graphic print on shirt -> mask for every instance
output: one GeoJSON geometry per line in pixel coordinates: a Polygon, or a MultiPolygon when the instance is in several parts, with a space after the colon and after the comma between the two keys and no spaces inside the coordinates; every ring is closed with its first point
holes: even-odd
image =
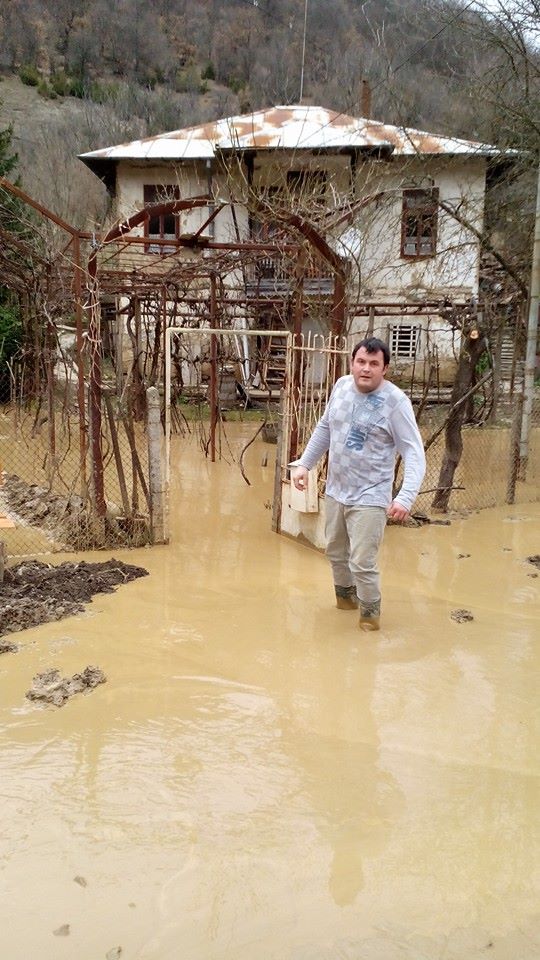
{"type": "Polygon", "coordinates": [[[362,451],[369,434],[379,419],[378,413],[386,400],[379,395],[369,394],[367,396],[359,398],[355,400],[352,413],[352,421],[346,441],[346,448],[357,451],[362,451]]]}

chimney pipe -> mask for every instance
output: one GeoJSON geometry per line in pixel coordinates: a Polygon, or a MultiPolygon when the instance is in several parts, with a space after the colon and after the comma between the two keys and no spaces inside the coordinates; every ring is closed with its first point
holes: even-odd
{"type": "Polygon", "coordinates": [[[371,119],[371,88],[368,80],[363,77],[361,85],[361,116],[366,119],[371,119]]]}

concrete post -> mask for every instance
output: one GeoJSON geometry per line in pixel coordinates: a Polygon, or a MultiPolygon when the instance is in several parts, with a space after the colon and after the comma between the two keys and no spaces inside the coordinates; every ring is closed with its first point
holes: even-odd
{"type": "Polygon", "coordinates": [[[147,406],[148,465],[149,473],[149,487],[151,522],[151,539],[153,544],[169,542],[165,532],[165,489],[162,460],[162,434],[159,390],[155,387],[149,387],[146,392],[147,406]]]}
{"type": "Polygon", "coordinates": [[[524,381],[524,397],[520,449],[521,472],[524,480],[529,451],[529,439],[534,397],[534,385],[540,305],[540,164],[538,171],[538,177],[535,226],[531,273],[525,366],[524,381]]]}

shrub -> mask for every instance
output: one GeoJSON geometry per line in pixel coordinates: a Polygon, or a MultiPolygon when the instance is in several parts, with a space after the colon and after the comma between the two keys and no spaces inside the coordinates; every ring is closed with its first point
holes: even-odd
{"type": "Polygon", "coordinates": [[[201,78],[204,80],[212,80],[212,81],[216,79],[215,69],[212,63],[213,62],[209,62],[204,70],[201,74],[201,78]]]}
{"type": "Polygon", "coordinates": [[[62,72],[55,73],[51,76],[50,83],[53,90],[58,96],[63,97],[69,95],[71,91],[71,80],[65,72],[61,71],[62,72]]]}
{"type": "Polygon", "coordinates": [[[13,357],[20,349],[22,345],[22,325],[18,305],[11,299],[9,294],[4,294],[0,300],[0,402],[6,402],[10,395],[10,379],[9,363],[13,357]]]}
{"type": "Polygon", "coordinates": [[[19,79],[25,84],[31,86],[38,86],[40,80],[40,76],[35,66],[28,64],[21,67],[19,71],[19,79]]]}
{"type": "Polygon", "coordinates": [[[227,81],[227,86],[236,94],[240,93],[240,92],[245,86],[245,81],[235,76],[230,76],[227,81]]]}
{"type": "Polygon", "coordinates": [[[58,95],[54,89],[46,80],[42,79],[37,86],[37,90],[40,96],[44,97],[46,99],[56,99],[58,95]]]}
{"type": "Polygon", "coordinates": [[[71,96],[81,99],[85,99],[87,92],[87,85],[83,80],[79,79],[71,79],[70,84],[70,88],[69,92],[71,96]]]}
{"type": "Polygon", "coordinates": [[[85,90],[86,95],[95,103],[104,104],[110,99],[110,93],[107,85],[96,81],[93,81],[85,90]]]}
{"type": "Polygon", "coordinates": [[[200,76],[197,70],[193,65],[186,68],[178,71],[177,71],[175,79],[175,88],[177,92],[186,93],[199,91],[201,81],[200,76]]]}

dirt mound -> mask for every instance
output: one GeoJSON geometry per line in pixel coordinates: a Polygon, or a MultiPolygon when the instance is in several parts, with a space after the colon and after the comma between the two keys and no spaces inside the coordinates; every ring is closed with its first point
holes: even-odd
{"type": "Polygon", "coordinates": [[[81,498],[75,495],[63,497],[55,494],[36,484],[28,484],[15,474],[8,474],[4,472],[1,477],[2,499],[6,506],[15,514],[17,518],[33,526],[38,526],[53,534],[68,517],[78,516],[83,511],[83,502],[81,498]]]}
{"type": "Polygon", "coordinates": [[[451,619],[459,623],[463,623],[473,621],[474,617],[471,611],[464,609],[460,608],[452,611],[450,615],[451,619]]]}
{"type": "Polygon", "coordinates": [[[0,641],[0,654],[16,652],[18,648],[16,644],[8,641],[0,641]]]}
{"type": "Polygon", "coordinates": [[[88,666],[81,673],[77,673],[70,677],[62,677],[59,670],[53,669],[38,674],[33,678],[32,687],[26,694],[27,699],[57,706],[61,706],[71,697],[78,693],[86,693],[100,684],[106,682],[106,678],[102,670],[94,666],[88,666]]]}
{"type": "Polygon", "coordinates": [[[117,546],[143,546],[149,542],[149,519],[143,516],[125,517],[118,516],[114,505],[110,505],[101,524],[97,524],[90,516],[81,498],[76,495],[62,496],[36,484],[29,484],[16,475],[4,472],[1,476],[1,502],[14,517],[24,524],[40,528],[58,548],[81,550],[117,546]]]}
{"type": "Polygon", "coordinates": [[[56,566],[37,561],[27,561],[6,569],[3,582],[0,586],[0,636],[68,616],[83,611],[85,603],[89,603],[97,593],[112,593],[117,586],[148,574],[147,570],[112,559],[98,563],[90,563],[83,561],[76,563],[67,562],[56,566]]]}

